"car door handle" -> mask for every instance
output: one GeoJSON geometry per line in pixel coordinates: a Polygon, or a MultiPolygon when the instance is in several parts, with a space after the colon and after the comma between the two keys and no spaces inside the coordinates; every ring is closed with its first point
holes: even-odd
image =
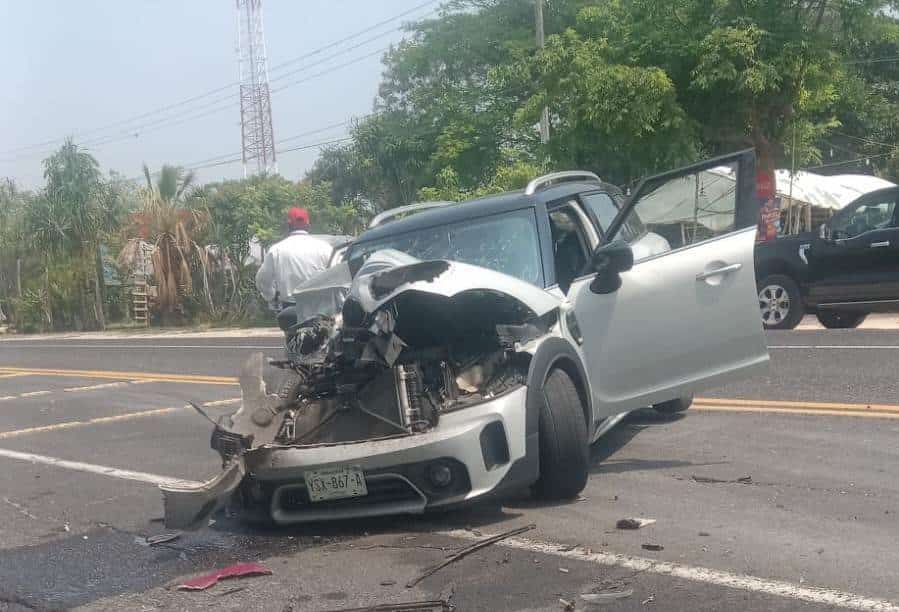
{"type": "Polygon", "coordinates": [[[869,248],[876,248],[889,247],[890,245],[890,241],[884,241],[880,242],[871,243],[869,248]]]}
{"type": "Polygon", "coordinates": [[[728,265],[712,270],[703,272],[696,275],[696,281],[704,281],[714,277],[729,274],[738,271],[742,268],[742,264],[738,263],[728,265]]]}

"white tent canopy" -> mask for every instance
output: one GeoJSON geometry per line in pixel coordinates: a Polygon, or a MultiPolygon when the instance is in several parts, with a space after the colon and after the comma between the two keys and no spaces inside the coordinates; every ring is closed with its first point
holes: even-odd
{"type": "MultiPolygon", "coordinates": [[[[645,197],[640,206],[640,217],[647,224],[700,224],[715,233],[728,231],[734,221],[735,195],[735,173],[730,167],[724,166],[710,169],[669,181],[645,197]]],[[[878,189],[896,186],[889,181],[868,175],[849,175],[825,176],[803,171],[792,174],[787,170],[776,170],[776,193],[785,200],[797,204],[804,204],[835,211],[841,209],[861,195],[878,189]]]]}
{"type": "Polygon", "coordinates": [[[776,170],[776,189],[779,196],[819,207],[838,211],[863,194],[880,189],[895,186],[892,182],[873,176],[852,174],[825,176],[799,170],[793,175],[787,170],[776,170]]]}

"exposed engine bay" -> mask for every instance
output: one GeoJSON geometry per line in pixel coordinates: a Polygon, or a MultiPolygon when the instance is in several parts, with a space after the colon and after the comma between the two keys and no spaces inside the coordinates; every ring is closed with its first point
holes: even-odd
{"type": "MultiPolygon", "coordinates": [[[[472,414],[484,426],[473,442],[480,466],[494,455],[508,466],[510,445],[501,422],[491,428],[489,413],[476,413],[479,408],[517,411],[513,419],[523,437],[525,416],[524,394],[532,354],[546,336],[560,333],[558,297],[529,283],[480,267],[449,261],[420,261],[401,252],[382,250],[355,264],[341,263],[309,281],[295,296],[296,305],[277,317],[286,335],[286,359],[271,361],[258,352],[247,361],[241,373],[241,408],[216,422],[197,407],[214,425],[210,445],[222,456],[222,473],[203,483],[174,483],[162,485],[167,527],[187,530],[202,526],[206,518],[233,498],[240,506],[271,503],[268,511],[277,522],[336,516],[324,510],[308,509],[313,500],[302,497],[303,512],[289,500],[327,469],[354,470],[357,479],[378,490],[358,512],[420,511],[428,502],[409,479],[422,476],[378,473],[388,456],[392,465],[405,465],[403,440],[409,440],[409,455],[432,461],[458,484],[445,488],[439,495],[463,495],[470,475],[463,464],[466,432],[439,427],[442,419],[459,424],[461,415],[472,414]],[[441,455],[441,448],[452,449],[449,456],[441,455]]],[[[520,457],[524,450],[524,437],[510,442],[520,457]]]]}
{"type": "MultiPolygon", "coordinates": [[[[434,281],[461,273],[446,261],[421,262],[398,252],[380,252],[372,256],[338,296],[321,299],[322,286],[305,296],[298,294],[296,312],[281,317],[286,334],[286,359],[271,364],[288,373],[279,385],[277,400],[270,394],[277,390],[268,386],[262,407],[253,408],[245,394],[243,407],[228,425],[217,427],[211,443],[226,462],[236,454],[262,444],[293,446],[338,444],[423,433],[437,427],[441,415],[488,400],[525,384],[529,355],[520,348],[547,333],[557,320],[556,308],[539,316],[525,303],[505,293],[487,288],[468,289],[448,296],[440,292],[434,281]],[[284,319],[305,317],[303,298],[321,311],[321,303],[340,305],[339,312],[320,312],[287,327],[284,319]]],[[[463,274],[483,270],[466,265],[463,274]]]]}

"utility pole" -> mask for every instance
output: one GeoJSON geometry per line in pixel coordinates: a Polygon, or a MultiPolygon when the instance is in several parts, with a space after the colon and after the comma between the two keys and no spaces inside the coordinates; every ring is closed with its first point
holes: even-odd
{"type": "MultiPolygon", "coordinates": [[[[543,1],[544,0],[535,0],[536,36],[536,40],[538,49],[542,49],[545,43],[544,38],[543,1]]],[[[544,106],[541,112],[540,125],[540,136],[541,142],[545,144],[549,142],[550,135],[548,109],[544,106]]]]}
{"type": "Polygon", "coordinates": [[[262,12],[262,0],[236,0],[238,15],[238,55],[242,153],[244,176],[251,174],[273,174],[278,172],[273,132],[271,98],[268,76],[267,59],[262,12]]]}

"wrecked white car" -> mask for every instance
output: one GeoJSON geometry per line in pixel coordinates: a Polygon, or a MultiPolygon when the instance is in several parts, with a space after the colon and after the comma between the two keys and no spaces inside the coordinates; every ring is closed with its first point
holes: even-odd
{"type": "Polygon", "coordinates": [[[287,332],[287,360],[270,364],[259,353],[245,367],[241,377],[243,404],[235,414],[215,426],[211,443],[223,459],[223,472],[198,487],[164,486],[166,525],[175,528],[201,527],[212,512],[226,504],[243,517],[282,524],[399,513],[421,513],[528,486],[539,496],[556,500],[575,496],[584,488],[589,470],[588,446],[632,410],[652,405],[663,412],[686,410],[696,389],[754,373],[769,360],[757,312],[753,262],[755,213],[753,154],[750,150],[647,179],[625,203],[617,190],[588,173],[560,173],[534,180],[525,190],[421,212],[368,230],[353,243],[343,261],[305,285],[280,321],[287,332]],[[739,177],[729,194],[712,188],[721,166],[729,166],[739,177]],[[270,375],[274,365],[290,374],[276,387],[270,375]]]}

